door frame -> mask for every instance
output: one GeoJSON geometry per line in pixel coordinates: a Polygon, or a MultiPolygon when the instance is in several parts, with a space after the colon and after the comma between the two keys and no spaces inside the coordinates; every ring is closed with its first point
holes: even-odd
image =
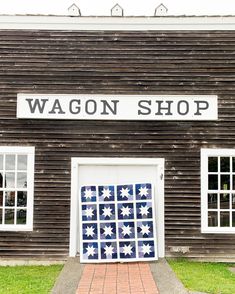
{"type": "Polygon", "coordinates": [[[70,215],[70,236],[69,253],[69,257],[75,257],[77,253],[79,246],[79,204],[78,197],[79,191],[78,187],[79,167],[82,166],[96,165],[101,166],[113,165],[120,166],[154,166],[157,170],[157,174],[158,178],[156,179],[157,185],[158,190],[157,199],[156,213],[157,217],[156,221],[157,225],[158,255],[159,259],[165,256],[165,236],[164,213],[164,164],[165,160],[162,158],[112,158],[104,157],[106,158],[86,157],[72,157],[71,160],[71,192],[70,215]]]}

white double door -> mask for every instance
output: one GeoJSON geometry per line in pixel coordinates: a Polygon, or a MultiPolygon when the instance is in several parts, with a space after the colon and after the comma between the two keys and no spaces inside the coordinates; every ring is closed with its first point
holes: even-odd
{"type": "MultiPolygon", "coordinates": [[[[150,260],[156,259],[159,257],[164,257],[164,183],[163,179],[164,167],[164,159],[129,159],[125,160],[113,159],[107,160],[89,158],[91,159],[74,158],[72,162],[72,170],[71,217],[70,244],[70,256],[74,256],[75,251],[80,254],[82,262],[104,262],[121,261],[120,256],[123,256],[123,260],[127,261],[142,260],[150,254],[150,260]],[[114,240],[103,240],[101,235],[101,231],[110,225],[107,219],[101,218],[103,204],[107,205],[108,202],[99,203],[99,186],[113,186],[115,190],[121,185],[133,185],[133,194],[139,193],[136,184],[151,184],[153,201],[149,202],[153,206],[150,218],[144,216],[144,219],[136,219],[138,202],[134,201],[127,201],[135,206],[135,214],[134,219],[129,219],[119,220],[117,207],[116,209],[116,217],[111,221],[116,222],[115,235],[114,240]],[[141,234],[140,228],[135,228],[135,236],[128,238],[122,238],[120,233],[122,225],[126,225],[132,221],[136,226],[141,224],[146,233],[151,222],[154,226],[153,232],[148,239],[148,234],[143,235],[144,238],[139,238],[141,234]],[[82,201],[82,189],[92,186],[97,188],[97,198],[94,203],[89,202],[89,198],[87,199],[88,203],[82,201]],[[86,214],[86,209],[91,210],[92,205],[97,205],[96,218],[91,220],[82,217],[86,214]],[[86,232],[88,232],[97,239],[98,248],[92,249],[92,244],[96,245],[96,240],[94,241],[90,236],[86,236],[86,232]],[[91,225],[96,225],[96,230],[91,232],[91,225]],[[144,249],[147,254],[141,255],[139,251],[144,249]],[[111,255],[111,253],[118,251],[118,255],[111,255]],[[98,258],[93,258],[99,250],[98,258]],[[112,244],[116,245],[117,248],[112,249],[112,244]],[[135,255],[128,256],[135,250],[135,255]],[[155,242],[147,244],[147,240],[155,242]],[[74,221],[78,222],[76,226],[72,222],[74,221]],[[75,202],[74,196],[78,198],[75,202]],[[72,205],[77,206],[76,210],[72,205]],[[153,248],[149,247],[154,243],[153,248]],[[133,248],[133,244],[136,244],[135,248],[133,248]],[[154,255],[149,253],[154,251],[154,255]]],[[[115,203],[112,205],[122,205],[116,200],[117,195],[115,193],[115,203]]],[[[140,201],[140,205],[144,206],[145,201],[140,201]]],[[[135,200],[135,196],[131,200],[135,200]]]]}

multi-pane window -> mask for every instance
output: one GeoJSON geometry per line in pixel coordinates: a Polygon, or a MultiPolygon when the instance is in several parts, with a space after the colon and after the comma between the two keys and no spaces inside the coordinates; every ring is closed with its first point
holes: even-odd
{"type": "Polygon", "coordinates": [[[34,147],[9,147],[5,146],[0,148],[0,230],[32,230],[33,218],[33,192],[34,170],[34,147]]]}
{"type": "Polygon", "coordinates": [[[235,232],[235,150],[225,149],[201,149],[201,190],[202,204],[201,202],[202,210],[202,232],[212,232],[229,233],[235,232]]]}

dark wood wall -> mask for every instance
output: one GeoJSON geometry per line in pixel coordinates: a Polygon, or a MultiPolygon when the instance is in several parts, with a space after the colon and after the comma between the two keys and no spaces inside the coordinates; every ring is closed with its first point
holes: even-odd
{"type": "Polygon", "coordinates": [[[108,32],[26,31],[9,31],[0,31],[0,145],[36,146],[34,232],[0,232],[0,256],[6,258],[29,257],[64,258],[68,255],[70,216],[70,157],[80,156],[149,157],[166,159],[165,184],[165,222],[166,254],[171,255],[170,246],[189,246],[190,252],[185,256],[198,257],[235,257],[235,235],[214,234],[200,234],[200,148],[235,148],[235,32],[224,31],[199,32],[191,31],[121,32],[108,32]],[[28,93],[109,94],[214,94],[219,95],[219,121],[172,122],[162,121],[70,121],[16,120],[16,95],[20,92],[28,93]]]}

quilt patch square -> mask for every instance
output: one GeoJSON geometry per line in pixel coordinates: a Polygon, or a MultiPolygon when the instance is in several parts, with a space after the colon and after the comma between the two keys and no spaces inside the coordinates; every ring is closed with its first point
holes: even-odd
{"type": "Polygon", "coordinates": [[[136,205],[137,217],[137,219],[147,219],[152,218],[153,214],[152,216],[152,202],[142,202],[138,203],[137,201],[136,205]]]}
{"type": "Polygon", "coordinates": [[[118,185],[117,188],[117,200],[120,201],[129,201],[133,200],[133,185],[118,185]]]}
{"type": "Polygon", "coordinates": [[[99,213],[100,211],[99,216],[100,220],[115,220],[115,204],[100,204],[99,207],[99,213]]]}
{"type": "Polygon", "coordinates": [[[108,222],[104,223],[100,223],[100,239],[116,239],[116,223],[114,222],[108,222]]]}
{"type": "Polygon", "coordinates": [[[152,187],[150,183],[145,183],[147,184],[136,184],[136,200],[147,200],[152,198],[152,190],[151,186],[152,187]]]}
{"type": "Polygon", "coordinates": [[[98,237],[97,232],[97,224],[95,223],[85,223],[82,225],[83,231],[83,240],[97,240],[98,237]]]}
{"type": "Polygon", "coordinates": [[[114,201],[114,186],[99,186],[98,189],[99,197],[99,201],[114,201]]]}
{"type": "Polygon", "coordinates": [[[96,186],[83,186],[81,190],[82,202],[96,202],[96,186]]]}
{"type": "Polygon", "coordinates": [[[101,242],[101,259],[105,259],[105,260],[109,259],[110,260],[117,259],[117,242],[101,242]]]}
{"type": "Polygon", "coordinates": [[[83,259],[86,260],[98,260],[98,243],[96,242],[86,242],[84,243],[83,244],[83,259]]]}
{"type": "Polygon", "coordinates": [[[85,221],[90,221],[97,220],[97,206],[94,204],[88,204],[90,205],[86,204],[88,205],[82,205],[82,220],[85,221]]]}
{"type": "Polygon", "coordinates": [[[154,241],[152,240],[150,241],[138,241],[138,256],[141,258],[153,258],[155,255],[154,245],[154,241]]]}
{"type": "Polygon", "coordinates": [[[139,222],[138,220],[137,225],[137,234],[138,238],[153,238],[153,222],[151,221],[145,221],[139,222]]]}
{"type": "Polygon", "coordinates": [[[136,256],[136,249],[135,242],[133,241],[127,241],[123,242],[119,242],[120,252],[120,258],[122,259],[135,258],[136,256]]]}
{"type": "Polygon", "coordinates": [[[155,203],[153,185],[150,183],[130,183],[106,185],[107,184],[94,185],[92,184],[80,187],[79,205],[80,209],[80,214],[79,218],[80,224],[80,256],[81,262],[88,263],[95,263],[125,261],[130,262],[150,260],[156,260],[158,256],[157,251],[155,203]]]}
{"type": "Polygon", "coordinates": [[[118,203],[118,219],[122,220],[125,219],[133,219],[134,217],[134,208],[133,203],[118,203]]]}
{"type": "Polygon", "coordinates": [[[134,239],[135,237],[135,226],[134,222],[118,222],[118,227],[119,239],[134,239]]]}

